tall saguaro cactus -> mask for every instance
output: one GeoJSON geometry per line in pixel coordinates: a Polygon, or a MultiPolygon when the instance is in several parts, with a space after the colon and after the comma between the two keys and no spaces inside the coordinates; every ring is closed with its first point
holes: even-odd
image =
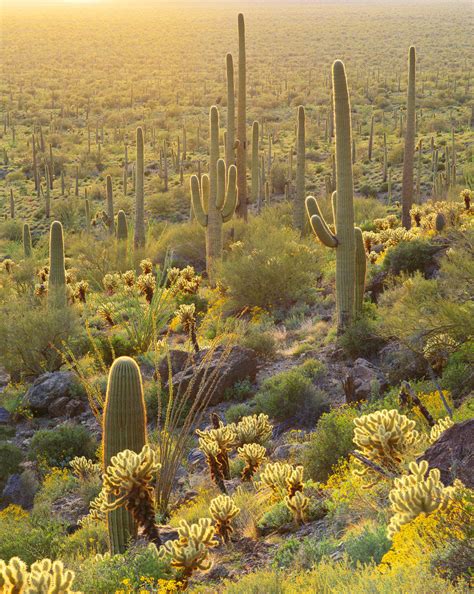
{"type": "Polygon", "coordinates": [[[309,196],[306,200],[306,207],[313,230],[323,244],[336,250],[336,295],[338,326],[339,333],[345,330],[352,321],[355,313],[361,308],[364,290],[366,262],[361,230],[354,227],[353,184],[351,149],[351,123],[349,95],[344,64],[338,60],[333,65],[333,96],[335,119],[336,164],[336,192],[332,194],[335,232],[333,233],[324,219],[315,197],[309,196]]]}
{"type": "Polygon", "coordinates": [[[415,91],[416,69],[416,60],[415,47],[411,46],[409,49],[408,64],[408,79],[407,100],[406,123],[403,167],[402,188],[402,225],[408,230],[411,226],[411,221],[410,210],[413,203],[414,181],[414,162],[415,140],[415,91]]]}
{"type": "Polygon", "coordinates": [[[49,257],[48,299],[49,304],[56,307],[60,307],[66,305],[66,282],[64,250],[63,227],[59,221],[53,221],[50,228],[49,257]]]}
{"type": "Polygon", "coordinates": [[[298,109],[297,136],[297,152],[296,175],[296,194],[293,206],[293,215],[295,227],[303,233],[305,218],[305,111],[303,106],[299,106],[298,109]]]}
{"type": "Polygon", "coordinates": [[[137,248],[145,246],[145,233],[144,210],[144,144],[143,131],[141,127],[138,127],[136,131],[136,157],[135,180],[135,192],[136,196],[135,213],[134,246],[137,248]]]}
{"type": "Polygon", "coordinates": [[[257,205],[258,211],[260,206],[259,193],[259,125],[257,121],[254,121],[252,128],[252,151],[251,174],[251,197],[252,203],[257,205]]]}
{"type": "MultiPolygon", "coordinates": [[[[139,453],[147,442],[146,413],[141,374],[140,370],[136,362],[128,357],[119,357],[112,365],[109,373],[103,420],[103,470],[105,471],[112,457],[126,449],[139,453]]],[[[124,553],[129,538],[135,537],[137,533],[137,526],[131,514],[122,507],[107,514],[107,523],[109,538],[110,550],[112,554],[124,553]]]]}
{"type": "Polygon", "coordinates": [[[107,223],[109,232],[109,236],[114,234],[114,214],[113,193],[113,189],[111,176],[107,174],[106,181],[106,189],[107,211],[107,223]]]}
{"type": "Polygon", "coordinates": [[[239,51],[238,80],[238,105],[237,128],[237,134],[239,143],[237,147],[237,177],[238,199],[237,212],[238,216],[246,220],[248,208],[247,203],[247,188],[246,169],[247,153],[246,130],[246,59],[245,36],[245,28],[244,15],[240,13],[238,17],[239,51]]]}
{"type": "Polygon", "coordinates": [[[32,254],[32,241],[30,227],[28,223],[24,223],[23,228],[23,242],[24,252],[25,258],[29,258],[32,254]]]}
{"type": "Polygon", "coordinates": [[[209,175],[203,175],[201,183],[196,175],[191,176],[191,195],[194,214],[198,223],[206,228],[206,264],[208,275],[212,281],[213,274],[216,262],[221,259],[223,246],[222,225],[231,219],[234,213],[236,204],[236,181],[237,173],[235,165],[231,165],[226,176],[226,168],[224,160],[219,158],[219,116],[217,106],[212,106],[210,110],[210,148],[209,175]]]}
{"type": "Polygon", "coordinates": [[[228,169],[234,162],[235,138],[235,101],[234,78],[234,74],[233,57],[229,52],[226,56],[227,88],[227,122],[226,145],[226,165],[228,169]]]}

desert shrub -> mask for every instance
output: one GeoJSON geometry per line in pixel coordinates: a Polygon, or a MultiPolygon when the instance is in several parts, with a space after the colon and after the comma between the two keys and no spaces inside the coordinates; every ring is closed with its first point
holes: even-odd
{"type": "Polygon", "coordinates": [[[23,459],[23,453],[18,447],[13,444],[5,442],[0,442],[0,483],[8,478],[9,475],[14,473],[18,470],[19,466],[23,459]]]}
{"type": "Polygon", "coordinates": [[[362,357],[365,358],[370,357],[379,352],[380,348],[384,345],[384,339],[380,337],[377,332],[377,323],[368,316],[363,316],[354,321],[352,325],[346,329],[343,335],[339,338],[339,342],[347,355],[352,358],[362,357]]]}
{"type": "Polygon", "coordinates": [[[254,390],[251,382],[247,379],[242,379],[244,380],[237,381],[231,388],[227,389],[224,396],[226,400],[232,400],[240,402],[249,398],[253,395],[254,390]]]}
{"type": "Polygon", "coordinates": [[[460,398],[469,395],[474,389],[474,348],[472,342],[467,342],[456,351],[449,356],[446,366],[443,371],[442,380],[443,387],[450,391],[454,398],[460,398]]]}
{"type": "Polygon", "coordinates": [[[406,242],[401,242],[387,250],[385,258],[383,262],[383,268],[392,274],[397,275],[403,272],[410,274],[419,271],[425,274],[433,262],[433,255],[439,248],[427,241],[418,239],[406,242]]]}
{"type": "Polygon", "coordinates": [[[231,301],[235,308],[258,307],[270,310],[287,308],[311,294],[320,270],[319,246],[302,243],[297,232],[293,229],[271,225],[264,219],[253,219],[249,223],[241,241],[234,243],[220,270],[220,278],[223,284],[228,287],[231,301]]]}
{"type": "Polygon", "coordinates": [[[255,398],[257,412],[262,412],[279,421],[283,421],[292,418],[309,425],[314,422],[330,408],[324,394],[314,386],[306,371],[300,367],[278,374],[265,380],[255,398]]]}
{"type": "Polygon", "coordinates": [[[68,537],[63,543],[61,549],[61,558],[67,559],[82,558],[86,558],[92,555],[105,553],[108,549],[108,535],[105,523],[96,523],[85,526],[68,537]]]}
{"type": "Polygon", "coordinates": [[[149,248],[149,254],[153,257],[154,261],[163,261],[169,251],[171,258],[171,265],[176,267],[183,268],[188,265],[193,266],[198,273],[206,269],[205,246],[205,236],[203,228],[196,222],[189,223],[177,224],[167,226],[161,233],[157,240],[150,243],[149,248]]]}
{"type": "Polygon", "coordinates": [[[277,348],[276,341],[272,333],[257,326],[249,326],[246,332],[240,342],[243,346],[252,349],[261,357],[269,359],[275,355],[277,348]]]}
{"type": "Polygon", "coordinates": [[[54,468],[45,475],[39,490],[35,496],[32,514],[35,519],[43,521],[48,519],[51,513],[51,509],[54,502],[74,492],[77,487],[77,481],[70,471],[66,469],[54,468]]]}
{"type": "Polygon", "coordinates": [[[317,424],[316,431],[311,434],[311,438],[304,451],[302,462],[309,477],[315,480],[323,482],[329,477],[334,466],[353,449],[353,420],[357,415],[357,411],[349,407],[340,407],[322,415],[317,424]]]}
{"type": "Polygon", "coordinates": [[[23,227],[20,221],[13,219],[9,219],[1,222],[0,225],[0,239],[5,239],[11,241],[22,241],[22,231],[23,227]]]}
{"type": "Polygon", "coordinates": [[[285,190],[285,184],[287,180],[287,168],[283,164],[279,163],[273,163],[271,170],[271,186],[276,194],[283,194],[285,190]]]}
{"type": "Polygon", "coordinates": [[[301,543],[297,538],[291,537],[283,542],[278,549],[272,562],[272,566],[276,568],[288,568],[292,566],[295,556],[301,545],[301,543]]]}
{"type": "Polygon", "coordinates": [[[258,524],[258,528],[263,531],[267,531],[276,530],[282,526],[292,521],[292,514],[284,502],[280,501],[271,506],[263,515],[258,524]]]}
{"type": "Polygon", "coordinates": [[[246,403],[239,403],[229,407],[226,411],[225,415],[227,423],[235,423],[241,420],[243,416],[248,416],[252,414],[252,410],[250,406],[246,403]]]}
{"type": "Polygon", "coordinates": [[[28,455],[31,460],[37,460],[43,463],[49,467],[64,467],[76,456],[84,456],[91,459],[94,458],[97,445],[97,443],[85,427],[69,424],[65,424],[53,429],[44,429],[35,433],[31,441],[28,455]]]}
{"type": "Polygon", "coordinates": [[[358,563],[366,564],[372,562],[379,563],[384,555],[389,549],[391,544],[386,533],[386,527],[382,525],[366,526],[358,533],[352,533],[345,537],[344,548],[352,565],[356,568],[358,563]]]}

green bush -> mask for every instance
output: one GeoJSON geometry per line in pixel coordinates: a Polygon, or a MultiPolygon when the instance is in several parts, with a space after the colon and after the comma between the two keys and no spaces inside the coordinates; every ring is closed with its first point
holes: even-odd
{"type": "Polygon", "coordinates": [[[54,429],[47,429],[41,430],[35,433],[31,441],[29,451],[29,459],[36,460],[49,467],[66,467],[71,460],[76,456],[84,456],[91,459],[94,458],[97,444],[91,435],[85,427],[68,424],[64,424],[54,429]]]}
{"type": "Polygon", "coordinates": [[[254,350],[259,356],[270,360],[275,355],[277,348],[276,341],[271,332],[262,329],[258,327],[250,326],[248,330],[241,340],[241,345],[254,350]]]}
{"type": "Polygon", "coordinates": [[[259,519],[258,526],[259,530],[266,531],[276,530],[282,526],[292,521],[292,515],[290,511],[283,501],[281,501],[274,504],[270,509],[265,512],[260,520],[259,519]]]}
{"type": "Polygon", "coordinates": [[[391,543],[386,534],[386,527],[381,525],[373,528],[365,527],[363,531],[359,534],[348,537],[345,541],[344,547],[351,564],[355,567],[360,563],[366,564],[372,562],[379,563],[386,552],[390,549],[391,543]]]}
{"type": "Polygon", "coordinates": [[[353,419],[357,417],[357,413],[355,409],[347,407],[340,407],[322,415],[318,422],[315,432],[311,434],[311,438],[304,451],[302,462],[308,475],[314,480],[324,482],[330,475],[334,466],[353,449],[353,419]]]}
{"type": "Polygon", "coordinates": [[[250,406],[246,403],[240,403],[231,406],[227,409],[225,415],[227,423],[235,423],[241,420],[244,416],[248,416],[252,414],[252,410],[250,406]]]}
{"type": "Polygon", "coordinates": [[[19,466],[23,459],[23,453],[16,445],[5,442],[0,442],[0,483],[8,478],[8,476],[14,473],[18,470],[19,466]]]}
{"type": "Polygon", "coordinates": [[[461,346],[459,350],[451,354],[443,371],[442,380],[443,388],[449,390],[454,398],[461,398],[471,393],[474,389],[474,344],[470,341],[461,346]]]}
{"type": "Polygon", "coordinates": [[[401,242],[387,250],[383,265],[383,269],[394,275],[398,275],[403,272],[411,274],[417,271],[421,272],[425,274],[433,263],[434,253],[440,249],[427,241],[418,239],[406,242],[401,242]]]}
{"type": "Polygon", "coordinates": [[[80,529],[66,539],[62,545],[61,552],[61,558],[67,559],[82,558],[86,558],[92,555],[105,553],[108,549],[108,536],[106,524],[104,523],[91,524],[80,529]]]}
{"type": "Polygon", "coordinates": [[[279,548],[278,548],[272,563],[272,567],[277,568],[288,568],[292,566],[294,561],[295,556],[301,545],[301,541],[294,537],[292,537],[287,540],[283,542],[279,548]]]}
{"type": "Polygon", "coordinates": [[[278,374],[265,380],[255,398],[257,411],[265,413],[277,421],[283,421],[291,419],[307,424],[312,424],[320,417],[322,413],[327,411],[329,407],[324,394],[313,385],[305,370],[301,368],[296,368],[278,374]]]}
{"type": "Polygon", "coordinates": [[[11,241],[21,241],[22,239],[23,226],[21,222],[15,219],[10,219],[0,222],[0,239],[5,239],[11,241]]]}
{"type": "Polygon", "coordinates": [[[339,339],[339,343],[347,355],[354,359],[360,357],[369,358],[380,351],[385,342],[377,333],[377,325],[375,321],[365,316],[355,320],[339,339]]]}

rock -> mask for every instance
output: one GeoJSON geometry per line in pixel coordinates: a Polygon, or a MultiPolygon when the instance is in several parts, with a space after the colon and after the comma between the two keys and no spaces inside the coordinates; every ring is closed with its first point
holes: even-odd
{"type": "Polygon", "coordinates": [[[387,379],[381,370],[363,358],[357,358],[344,383],[344,388],[346,396],[346,401],[350,403],[368,399],[375,386],[381,394],[389,385],[387,379]]]}
{"type": "Polygon", "coordinates": [[[85,503],[80,495],[69,493],[68,494],[53,501],[51,508],[51,514],[55,517],[60,519],[65,522],[69,526],[76,526],[79,519],[87,515],[89,511],[89,506],[85,503]]]}
{"type": "Polygon", "coordinates": [[[84,412],[85,406],[84,402],[80,401],[76,399],[71,399],[66,406],[65,410],[67,418],[71,418],[75,417],[81,413],[84,412]]]}
{"type": "Polygon", "coordinates": [[[10,380],[10,377],[3,368],[0,368],[0,393],[2,393],[8,384],[10,380]]]}
{"type": "Polygon", "coordinates": [[[426,364],[423,359],[405,346],[397,342],[391,342],[380,350],[380,364],[381,368],[388,377],[391,384],[397,384],[404,380],[416,379],[420,379],[424,377],[426,373],[426,364]]]}
{"type": "MultiPolygon", "coordinates": [[[[176,393],[183,395],[189,386],[192,401],[198,394],[201,387],[206,386],[210,392],[209,406],[224,401],[226,391],[234,386],[237,381],[248,379],[255,382],[257,370],[257,362],[256,353],[251,349],[235,345],[226,352],[223,346],[218,346],[210,358],[208,349],[204,349],[193,356],[193,364],[188,365],[188,358],[184,363],[184,369],[173,374],[172,381],[176,393]]],[[[165,382],[165,389],[168,389],[168,382],[165,382]]]]}
{"type": "Polygon", "coordinates": [[[39,487],[39,484],[35,477],[34,473],[30,470],[26,470],[20,474],[13,474],[9,477],[1,495],[0,502],[1,502],[0,509],[11,504],[19,505],[25,509],[31,509],[33,506],[34,497],[39,487]]]}
{"type": "Polygon", "coordinates": [[[470,419],[460,423],[456,424],[443,432],[438,440],[428,448],[418,460],[426,460],[431,468],[439,468],[441,475],[441,480],[444,485],[451,485],[455,479],[459,479],[469,488],[474,488],[474,467],[472,463],[474,456],[474,419],[470,419]]]}
{"type": "Polygon", "coordinates": [[[74,384],[74,375],[70,372],[48,372],[38,377],[26,393],[23,400],[23,404],[31,409],[34,414],[41,415],[47,414],[51,405],[59,399],[66,399],[62,401],[65,407],[65,403],[77,396],[72,394],[72,388],[74,384]]]}
{"type": "Polygon", "coordinates": [[[192,467],[197,469],[201,468],[201,469],[206,467],[206,458],[202,451],[198,448],[193,448],[188,455],[187,461],[192,467]]]}
{"type": "Polygon", "coordinates": [[[11,421],[11,416],[9,412],[4,408],[0,406],[0,426],[3,425],[8,425],[11,421]]]}
{"type": "Polygon", "coordinates": [[[272,455],[272,459],[279,460],[287,460],[294,461],[298,458],[298,454],[304,449],[305,445],[297,443],[295,444],[284,444],[277,447],[274,451],[272,455]]]}
{"type": "Polygon", "coordinates": [[[163,382],[167,382],[169,375],[169,366],[171,363],[172,376],[182,371],[186,366],[192,359],[192,355],[186,352],[181,350],[174,349],[169,352],[169,362],[168,357],[164,357],[164,358],[160,363],[158,369],[161,378],[163,382]]]}

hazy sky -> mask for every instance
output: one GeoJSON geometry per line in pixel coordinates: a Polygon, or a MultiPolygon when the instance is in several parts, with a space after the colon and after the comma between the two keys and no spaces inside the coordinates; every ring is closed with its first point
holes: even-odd
{"type": "Polygon", "coordinates": [[[231,5],[233,4],[243,6],[250,4],[342,4],[426,4],[439,2],[440,3],[470,3],[470,0],[214,0],[176,0],[0,0],[0,7],[39,6],[52,6],[97,5],[118,4],[124,6],[136,7],[138,5],[161,5],[165,4],[177,6],[183,6],[191,4],[198,5],[208,5],[214,3],[220,5],[231,5]]]}

